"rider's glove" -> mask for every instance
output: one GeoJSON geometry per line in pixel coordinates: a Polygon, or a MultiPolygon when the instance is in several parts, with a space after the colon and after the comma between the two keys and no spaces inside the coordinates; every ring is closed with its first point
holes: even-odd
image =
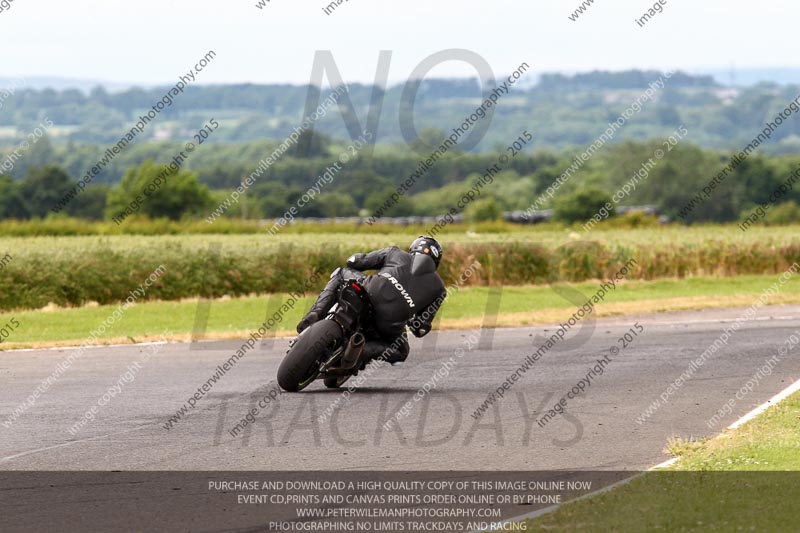
{"type": "Polygon", "coordinates": [[[409,327],[413,335],[418,338],[424,337],[425,335],[429,333],[432,327],[431,323],[416,319],[409,322],[409,327]]]}
{"type": "Polygon", "coordinates": [[[298,334],[302,333],[306,329],[318,321],[319,321],[319,317],[318,313],[314,311],[310,311],[298,324],[296,328],[298,334]]]}
{"type": "Polygon", "coordinates": [[[351,267],[363,258],[366,254],[360,253],[356,253],[358,254],[351,255],[346,262],[347,266],[351,267]]]}

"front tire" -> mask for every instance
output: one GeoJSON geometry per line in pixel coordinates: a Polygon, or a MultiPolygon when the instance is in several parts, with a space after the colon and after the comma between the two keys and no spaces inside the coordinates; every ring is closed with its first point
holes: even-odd
{"type": "Polygon", "coordinates": [[[318,377],[320,361],[338,347],[342,341],[342,332],[340,327],[336,322],[329,320],[322,320],[312,325],[299,337],[284,358],[279,367],[277,375],[277,380],[280,387],[287,392],[298,392],[306,387],[318,377]]]}

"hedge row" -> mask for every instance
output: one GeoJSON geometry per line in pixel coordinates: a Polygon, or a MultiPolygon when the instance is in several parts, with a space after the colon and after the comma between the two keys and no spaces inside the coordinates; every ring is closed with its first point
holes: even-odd
{"type": "MultiPolygon", "coordinates": [[[[62,306],[79,306],[91,302],[106,304],[122,301],[162,264],[167,271],[150,288],[143,299],[175,300],[190,297],[215,297],[302,290],[313,273],[329,273],[360,247],[356,244],[327,245],[322,250],[303,245],[267,249],[216,248],[205,249],[177,244],[138,246],[134,240],[131,248],[88,255],[79,251],[47,254],[40,251],[15,255],[0,268],[0,310],[40,308],[52,303],[62,306]]],[[[581,241],[555,247],[538,244],[513,243],[497,244],[454,244],[449,246],[440,271],[448,284],[453,283],[467,267],[477,261],[482,267],[468,280],[467,285],[507,284],[514,285],[610,278],[632,258],[637,262],[627,275],[627,279],[651,279],[708,275],[731,276],[742,274],[780,274],[795,262],[800,262],[800,244],[790,243],[782,245],[755,243],[744,245],[715,240],[698,245],[688,243],[671,246],[644,244],[630,246],[581,241]]],[[[327,276],[323,276],[312,290],[321,288],[327,276]]]]}

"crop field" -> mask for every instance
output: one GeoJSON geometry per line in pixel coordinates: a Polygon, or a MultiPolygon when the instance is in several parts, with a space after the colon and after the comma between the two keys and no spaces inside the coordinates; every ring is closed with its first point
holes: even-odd
{"type": "MultiPolygon", "coordinates": [[[[174,226],[187,233],[172,234],[156,220],[148,225],[152,234],[117,234],[46,236],[9,231],[10,224],[0,225],[0,250],[16,247],[26,251],[52,251],[52,245],[67,243],[73,248],[121,250],[153,243],[179,243],[195,249],[204,248],[214,241],[234,247],[244,246],[262,249],[289,244],[314,247],[327,243],[341,244],[357,248],[362,247],[371,248],[391,244],[404,245],[419,233],[426,233],[431,228],[415,225],[400,228],[393,226],[320,225],[310,224],[290,226],[272,237],[267,232],[211,233],[194,232],[189,228],[174,226]],[[167,234],[157,234],[161,230],[167,234]]],[[[746,247],[755,243],[780,244],[800,242],[800,225],[782,226],[754,226],[744,232],[735,225],[702,225],[689,227],[673,225],[643,228],[597,229],[588,232],[581,229],[548,225],[532,227],[492,224],[465,225],[451,225],[436,237],[445,244],[525,242],[556,246],[572,241],[594,241],[616,246],[652,244],[667,245],[698,246],[710,243],[722,243],[746,247]]],[[[99,229],[104,224],[95,224],[99,229]]]]}
{"type": "MultiPolygon", "coordinates": [[[[149,289],[146,299],[169,300],[200,296],[207,297],[237,296],[300,290],[313,274],[327,273],[343,263],[350,254],[392,245],[404,246],[422,230],[416,228],[386,233],[305,233],[303,227],[271,237],[265,234],[99,235],[43,237],[0,237],[0,257],[10,257],[0,272],[0,309],[37,309],[48,305],[79,306],[91,302],[106,304],[124,300],[149,274],[162,265],[167,272],[149,289]]],[[[465,282],[469,285],[518,285],[607,279],[632,259],[636,262],[625,278],[645,280],[694,277],[780,274],[800,258],[800,226],[753,228],[746,232],[732,226],[664,227],[586,232],[561,228],[523,229],[501,232],[452,231],[439,236],[447,251],[440,271],[448,284],[455,282],[470,265],[481,264],[475,275],[465,282]]]]}

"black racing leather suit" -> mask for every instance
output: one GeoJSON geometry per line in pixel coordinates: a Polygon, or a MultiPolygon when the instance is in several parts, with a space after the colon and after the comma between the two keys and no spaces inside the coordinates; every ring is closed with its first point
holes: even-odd
{"type": "Polygon", "coordinates": [[[382,337],[388,340],[396,338],[405,331],[405,325],[413,318],[418,318],[420,322],[429,326],[446,296],[445,286],[437,271],[433,259],[425,254],[411,254],[396,247],[390,247],[364,254],[357,254],[348,259],[347,266],[360,271],[377,270],[377,274],[367,276],[363,283],[366,288],[375,311],[375,328],[382,337]]]}
{"type": "Polygon", "coordinates": [[[430,256],[423,254],[411,254],[396,247],[389,247],[364,254],[356,254],[348,258],[346,269],[338,269],[333,273],[329,282],[310,311],[315,312],[322,318],[332,306],[343,279],[356,278],[366,288],[374,310],[373,327],[378,336],[368,336],[365,348],[366,360],[383,355],[390,362],[404,361],[408,355],[409,350],[405,329],[406,324],[412,321],[412,332],[421,337],[429,332],[433,320],[447,293],[443,281],[436,271],[436,265],[430,256]],[[398,348],[390,353],[384,352],[390,345],[398,348]],[[377,274],[369,275],[363,273],[369,270],[377,270],[377,274]]]}

